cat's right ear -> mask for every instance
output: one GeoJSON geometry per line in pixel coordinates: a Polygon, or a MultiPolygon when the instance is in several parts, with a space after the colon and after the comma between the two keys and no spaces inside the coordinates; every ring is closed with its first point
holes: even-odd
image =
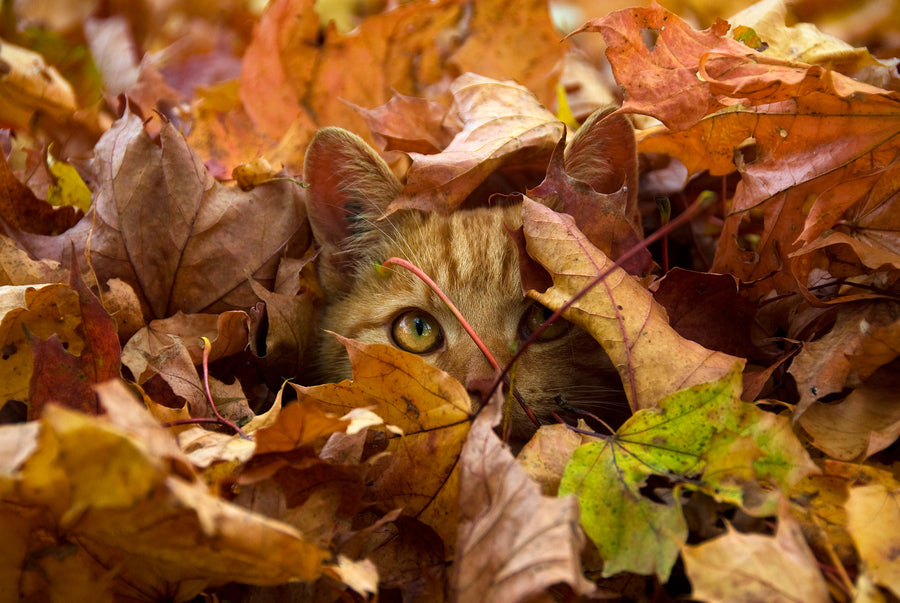
{"type": "Polygon", "coordinates": [[[317,131],[307,149],[304,166],[304,180],[307,184],[307,212],[314,237],[321,250],[320,277],[326,280],[347,281],[339,277],[355,259],[348,251],[352,247],[353,239],[369,229],[370,222],[382,216],[390,203],[400,192],[402,185],[381,157],[361,138],[341,128],[329,127],[317,131]]]}

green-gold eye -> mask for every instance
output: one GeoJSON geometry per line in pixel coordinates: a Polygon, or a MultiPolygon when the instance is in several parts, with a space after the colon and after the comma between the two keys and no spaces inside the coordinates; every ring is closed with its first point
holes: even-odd
{"type": "Polygon", "coordinates": [[[395,345],[401,349],[416,354],[427,354],[435,351],[442,346],[444,337],[440,325],[436,319],[428,313],[418,309],[411,309],[400,314],[394,321],[391,328],[391,336],[395,345]]]}
{"type": "MultiPolygon", "coordinates": [[[[523,340],[528,339],[540,326],[545,321],[553,314],[552,310],[538,303],[534,303],[524,312],[520,324],[520,335],[523,340]]],[[[557,339],[567,332],[571,324],[563,318],[559,318],[544,331],[536,340],[542,342],[557,339]]]]}

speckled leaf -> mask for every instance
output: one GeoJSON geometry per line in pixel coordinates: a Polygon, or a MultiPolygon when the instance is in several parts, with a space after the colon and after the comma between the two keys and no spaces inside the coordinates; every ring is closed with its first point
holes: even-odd
{"type": "Polygon", "coordinates": [[[790,429],[789,421],[762,411],[740,400],[741,374],[739,365],[720,380],[679,391],[662,401],[659,408],[639,411],[611,439],[586,443],[576,451],[566,469],[560,488],[560,495],[575,493],[580,502],[583,526],[604,559],[604,576],[624,571],[656,575],[663,581],[667,578],[688,533],[678,497],[669,491],[682,482],[755,513],[774,511],[775,497],[754,496],[745,501],[745,495],[762,493],[761,481],[786,487],[817,470],[790,429]],[[668,483],[653,489],[653,500],[645,493],[651,475],[663,477],[668,483]],[[740,460],[736,462],[732,455],[738,451],[740,460]]]}

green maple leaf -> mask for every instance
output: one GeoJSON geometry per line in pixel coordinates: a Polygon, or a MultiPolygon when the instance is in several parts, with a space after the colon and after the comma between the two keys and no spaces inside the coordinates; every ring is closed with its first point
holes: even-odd
{"type": "Polygon", "coordinates": [[[582,525],[604,559],[604,577],[625,571],[641,574],[655,574],[665,583],[687,536],[687,526],[682,512],[679,492],[685,488],[703,491],[718,500],[734,504],[755,515],[773,514],[781,491],[817,469],[790,428],[789,419],[766,412],[740,400],[742,378],[739,364],[720,380],[682,390],[662,400],[658,408],[639,411],[610,438],[584,444],[574,454],[566,468],[559,491],[560,495],[575,494],[580,504],[582,525]]]}

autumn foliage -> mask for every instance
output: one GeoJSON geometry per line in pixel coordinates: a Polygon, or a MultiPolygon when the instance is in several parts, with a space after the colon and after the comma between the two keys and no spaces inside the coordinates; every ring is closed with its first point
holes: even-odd
{"type": "Polygon", "coordinates": [[[851,12],[818,13],[812,3],[797,3],[795,13],[839,35],[788,18],[781,2],[765,0],[725,20],[708,8],[673,3],[588,13],[577,3],[532,1],[319,2],[274,0],[261,12],[235,1],[173,9],[146,2],[121,11],[88,3],[5,3],[0,24],[0,389],[0,599],[29,600],[459,601],[654,600],[874,601],[900,597],[900,359],[900,90],[897,3],[866,25],[851,12]],[[524,195],[520,261],[527,295],[577,323],[601,343],[618,370],[634,415],[614,433],[595,433],[597,423],[543,425],[519,451],[497,436],[505,402],[500,395],[476,413],[464,386],[414,354],[342,338],[355,369],[352,382],[309,383],[322,301],[302,182],[303,152],[316,129],[330,124],[353,130],[381,149],[405,185],[392,207],[450,213],[495,175],[541,174],[524,195]],[[636,126],[641,190],[597,190],[562,165],[562,141],[596,109],[617,104],[636,126]]]}

